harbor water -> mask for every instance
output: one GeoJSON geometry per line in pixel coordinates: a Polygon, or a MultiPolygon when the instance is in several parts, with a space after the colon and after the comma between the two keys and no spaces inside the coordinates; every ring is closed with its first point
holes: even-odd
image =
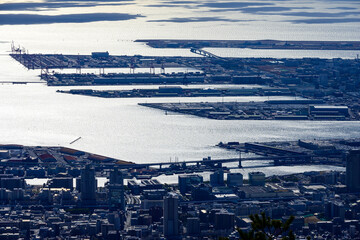
{"type": "MultiPolygon", "coordinates": [[[[24,23],[12,24],[0,23],[0,143],[13,143],[29,145],[65,146],[138,163],[167,161],[176,157],[181,161],[200,159],[209,156],[216,158],[237,157],[236,153],[215,147],[218,142],[239,141],[276,141],[306,139],[345,138],[360,137],[360,122],[300,121],[224,121],[207,119],[189,115],[173,114],[165,115],[163,111],[139,106],[138,102],[239,101],[263,101],[269,98],[257,97],[230,97],[190,98],[108,99],[57,93],[56,90],[67,90],[76,87],[48,87],[45,83],[23,84],[1,84],[1,82],[20,82],[39,81],[39,70],[27,70],[8,55],[12,41],[24,47],[31,53],[89,54],[96,51],[108,51],[112,54],[121,55],[168,56],[195,56],[187,49],[154,49],[133,40],[140,39],[258,39],[295,40],[337,40],[352,41],[360,39],[360,28],[358,22],[352,21],[333,23],[327,18],[318,24],[309,22],[311,18],[293,14],[272,13],[270,22],[265,12],[246,11],[242,8],[235,11],[213,6],[206,1],[201,1],[193,8],[180,5],[167,6],[161,1],[136,1],[119,5],[77,8],[45,9],[40,13],[49,15],[84,14],[90,12],[110,13],[114,11],[132,15],[133,19],[117,21],[91,21],[84,23],[45,23],[40,24],[24,23]],[[82,138],[70,145],[72,141],[78,137],[82,138]]],[[[208,49],[223,57],[266,57],[289,58],[315,57],[324,58],[355,58],[360,51],[284,50],[222,49],[208,49]]],[[[310,0],[314,4],[279,1],[276,6],[300,12],[299,8],[311,6],[314,11],[344,14],[344,5],[352,3],[339,1],[320,1],[310,0]]],[[[301,172],[305,170],[326,170],[339,168],[324,166],[286,166],[260,169],[268,175],[301,172]]],[[[96,89],[129,89],[129,87],[121,87],[97,86],[96,89]]],[[[270,99],[288,99],[292,97],[270,97],[270,99]]],[[[28,10],[28,13],[39,14],[38,10],[28,10]]]]}

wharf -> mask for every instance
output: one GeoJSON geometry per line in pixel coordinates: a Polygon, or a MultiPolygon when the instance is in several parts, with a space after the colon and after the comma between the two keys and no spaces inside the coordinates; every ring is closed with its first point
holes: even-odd
{"type": "Polygon", "coordinates": [[[184,114],[188,114],[212,119],[223,120],[305,120],[350,121],[356,121],[360,120],[358,109],[352,109],[346,106],[327,105],[323,100],[310,100],[292,100],[256,102],[212,102],[190,103],[139,103],[139,105],[163,110],[166,112],[172,112],[184,114]]]}
{"type": "Polygon", "coordinates": [[[86,152],[83,151],[65,147],[39,146],[26,146],[11,144],[7,144],[3,145],[0,145],[0,149],[2,152],[0,164],[1,166],[28,167],[34,166],[47,168],[56,167],[80,168],[88,164],[94,165],[95,167],[100,168],[104,165],[111,165],[113,166],[126,164],[127,165],[134,165],[135,163],[128,161],[121,160],[99,155],[86,152]]]}
{"type": "Polygon", "coordinates": [[[169,39],[139,39],[134,42],[142,42],[154,48],[207,48],[205,47],[214,48],[239,48],[262,49],[287,49],[310,50],[360,50],[360,41],[295,41],[273,40],[191,40],[169,39]]]}
{"type": "Polygon", "coordinates": [[[221,142],[216,146],[227,149],[231,151],[235,151],[243,153],[250,153],[265,157],[272,158],[291,156],[311,156],[311,162],[315,164],[327,164],[345,166],[345,157],[347,153],[352,150],[358,150],[360,147],[360,139],[356,138],[352,139],[333,139],[311,140],[284,141],[262,142],[252,142],[254,143],[246,142],[247,143],[231,142],[225,143],[221,142]]]}
{"type": "Polygon", "coordinates": [[[287,141],[261,142],[247,142],[243,143],[235,142],[230,142],[226,143],[220,142],[217,146],[231,151],[235,151],[239,153],[239,158],[220,159],[204,158],[201,160],[190,160],[170,162],[165,162],[143,163],[132,166],[124,164],[119,168],[147,169],[146,174],[138,177],[147,176],[150,178],[162,174],[170,175],[175,174],[194,173],[206,171],[212,171],[219,169],[228,170],[230,166],[236,164],[236,168],[261,168],[273,166],[306,165],[328,165],[345,167],[345,157],[348,152],[360,148],[360,139],[328,139],[326,140],[309,140],[287,141]],[[250,162],[253,164],[244,166],[244,162],[250,162]],[[264,162],[267,164],[256,165],[256,163],[264,162]]]}
{"type": "Polygon", "coordinates": [[[195,83],[210,84],[252,84],[269,85],[279,88],[287,88],[301,96],[307,96],[311,97],[322,96],[348,97],[350,92],[355,93],[360,87],[358,80],[360,63],[359,59],[324,59],[314,58],[292,59],[260,58],[218,58],[209,56],[201,57],[157,57],[136,55],[132,56],[94,55],[78,55],[46,54],[18,54],[12,53],[12,57],[29,69],[41,69],[40,77],[50,85],[66,86],[71,85],[106,85],[129,84],[191,84],[195,83]],[[197,72],[188,72],[168,73],[168,67],[177,67],[197,69],[197,72]],[[105,73],[105,69],[116,68],[119,72],[118,68],[128,68],[131,73],[105,73]],[[99,69],[99,74],[82,73],[82,69],[99,69]],[[58,73],[62,69],[73,69],[75,73],[58,73]],[[145,73],[135,72],[139,69],[149,68],[149,72],[145,73]],[[155,71],[157,67],[160,74],[155,71]]]}
{"type": "MultiPolygon", "coordinates": [[[[48,86],[75,86],[153,84],[159,85],[172,84],[215,84],[219,85],[236,84],[254,84],[273,87],[275,91],[267,90],[258,95],[268,96],[279,95],[296,96],[308,99],[324,99],[324,105],[312,108],[308,105],[302,104],[253,104],[253,110],[246,105],[237,103],[190,103],[182,105],[170,104],[155,104],[146,106],[177,112],[215,119],[253,119],[276,120],[331,120],[352,121],[360,119],[360,106],[358,102],[360,95],[360,62],[359,58],[351,59],[325,59],[313,58],[291,59],[259,58],[219,58],[208,52],[202,51],[205,57],[145,57],[140,55],[128,56],[112,56],[107,52],[88,55],[32,54],[12,52],[11,56],[29,69],[37,68],[41,69],[41,79],[46,81],[48,86]],[[165,73],[165,69],[170,66],[177,66],[198,69],[198,72],[191,72],[165,73]],[[123,67],[129,68],[130,73],[105,73],[105,68],[114,68],[123,67]],[[48,71],[57,68],[76,68],[76,73],[66,74],[48,71]],[[100,68],[100,74],[81,74],[81,68],[100,68]],[[135,73],[135,68],[149,68],[149,73],[135,73]],[[160,74],[155,72],[156,67],[160,68],[160,74]]],[[[124,97],[123,92],[100,91],[89,91],[84,94],[108,97],[124,97]]],[[[357,46],[358,42],[326,42],[327,45],[357,46]]],[[[135,90],[124,95],[133,97],[147,97],[147,92],[138,93],[135,90]]],[[[201,93],[202,96],[219,96],[219,92],[211,92],[201,93]]],[[[319,44],[324,42],[297,42],[307,46],[319,44]]],[[[244,93],[227,93],[223,96],[237,96],[244,93]]],[[[77,94],[82,94],[85,92],[72,91],[77,94]]],[[[246,95],[257,95],[257,91],[246,95]]],[[[168,93],[164,95],[175,95],[168,93]]]]}
{"type": "MultiPolygon", "coordinates": [[[[147,56],[136,55],[132,56],[122,55],[119,56],[115,55],[93,55],[76,55],[54,54],[39,54],[17,53],[11,53],[10,56],[29,69],[50,69],[93,68],[100,68],[98,69],[107,68],[142,68],[179,67],[186,67],[186,65],[182,64],[182,57],[169,57],[147,56]]],[[[196,56],[192,58],[188,58],[188,61],[196,60],[196,56]]]]}
{"type": "Polygon", "coordinates": [[[147,85],[156,84],[200,84],[204,83],[205,79],[205,75],[199,72],[195,73],[179,73],[163,74],[141,73],[132,74],[120,73],[103,74],[99,75],[93,74],[60,74],[56,73],[51,75],[43,75],[42,78],[47,81],[48,86],[78,86],[82,85],[86,86],[99,85],[121,85],[144,84],[149,84],[147,85]]]}
{"type": "Polygon", "coordinates": [[[102,90],[82,89],[60,90],[56,92],[71,94],[107,98],[138,98],[161,97],[211,97],[234,96],[291,96],[292,94],[288,88],[270,88],[266,87],[246,88],[225,88],[227,87],[219,88],[184,88],[176,86],[171,87],[160,87],[157,89],[144,89],[122,90],[102,90]]]}
{"type": "Polygon", "coordinates": [[[99,174],[102,175],[115,167],[122,169],[127,169],[129,178],[136,177],[140,178],[145,177],[151,178],[163,174],[168,175],[190,173],[197,173],[207,171],[214,171],[218,169],[228,170],[230,166],[240,168],[259,168],[273,166],[302,165],[320,165],[324,164],[338,166],[344,166],[344,157],[348,151],[360,148],[360,139],[331,139],[333,140],[305,141],[300,140],[296,141],[256,143],[245,143],[233,142],[225,143],[219,142],[219,147],[238,152],[240,157],[234,158],[213,159],[209,157],[198,160],[172,161],[166,162],[140,163],[135,163],[103,156],[65,147],[50,147],[38,146],[34,147],[11,144],[5,145],[0,145],[2,166],[21,167],[28,169],[37,169],[37,172],[41,172],[48,171],[54,168],[64,168],[76,170],[81,168],[85,165],[92,165],[99,174]],[[243,166],[244,162],[251,162],[252,164],[243,166]]]}

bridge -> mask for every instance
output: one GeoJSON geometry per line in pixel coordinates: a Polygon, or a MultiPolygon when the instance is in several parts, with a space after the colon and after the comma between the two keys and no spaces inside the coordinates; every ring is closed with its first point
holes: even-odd
{"type": "Polygon", "coordinates": [[[201,166],[218,167],[222,167],[222,164],[228,163],[237,162],[239,168],[242,168],[242,162],[249,161],[273,161],[275,165],[282,165],[298,163],[308,163],[312,161],[312,156],[304,154],[305,155],[298,155],[278,156],[274,157],[272,156],[262,157],[244,158],[238,157],[240,158],[218,159],[205,158],[202,160],[194,160],[179,162],[161,162],[153,163],[131,164],[122,164],[118,165],[119,168],[128,169],[133,169],[148,168],[156,166],[160,168],[160,169],[164,166],[179,165],[184,168],[188,165],[192,164],[193,165],[201,166]]]}
{"type": "Polygon", "coordinates": [[[7,81],[0,81],[0,84],[21,84],[36,83],[41,83],[43,84],[47,82],[41,81],[31,81],[23,82],[7,81]]]}
{"type": "Polygon", "coordinates": [[[204,56],[205,57],[213,58],[217,59],[226,60],[226,59],[216,55],[207,51],[200,49],[196,48],[192,48],[189,50],[193,53],[204,56]]]}

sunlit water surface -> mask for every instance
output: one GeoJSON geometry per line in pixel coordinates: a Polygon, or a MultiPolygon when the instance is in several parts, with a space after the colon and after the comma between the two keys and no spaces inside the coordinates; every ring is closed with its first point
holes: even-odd
{"type": "MultiPolygon", "coordinates": [[[[139,106],[138,102],[160,102],[223,101],[221,97],[195,98],[107,99],[56,93],[57,89],[70,89],[76,87],[48,87],[42,83],[22,85],[0,84],[0,143],[14,143],[32,145],[66,146],[139,163],[167,161],[176,157],[181,161],[200,159],[207,156],[215,158],[237,157],[236,153],[218,148],[214,146],[221,141],[276,141],[306,139],[345,138],[360,137],[360,126],[359,122],[261,121],[222,121],[177,114],[165,115],[163,111],[139,106]],[[80,140],[70,146],[70,142],[81,136],[80,140]]],[[[135,43],[136,39],[156,38],[173,39],[246,39],[323,40],[360,40],[360,29],[358,23],[318,24],[292,23],[300,17],[275,15],[270,16],[234,11],[214,11],[210,8],[172,7],[162,8],[149,5],[149,1],[136,0],[130,4],[122,6],[105,6],[79,9],[75,8],[67,8],[41,11],[42,14],[64,14],[92,12],[120,12],[144,16],[133,20],[112,22],[97,22],[77,24],[4,25],[0,26],[0,82],[13,81],[39,81],[39,71],[28,71],[8,56],[11,41],[22,45],[31,53],[50,53],[89,54],[94,51],[108,51],[112,54],[124,55],[177,56],[195,56],[187,49],[153,49],[142,43],[135,43]],[[167,21],[172,18],[203,18],[208,16],[231,19],[237,21],[201,21],[179,23],[167,21]]],[[[315,51],[228,49],[220,49],[208,48],[207,50],[224,57],[267,57],[290,58],[314,57],[327,58],[355,58],[359,51],[315,51]]],[[[314,4],[284,2],[282,6],[293,8],[312,6],[319,11],[341,12],[342,1],[315,1],[314,4]]],[[[292,173],[313,170],[343,169],[327,166],[297,166],[293,167],[272,167],[260,169],[268,175],[292,173]]],[[[224,101],[262,101],[268,98],[256,97],[227,97],[224,101]]],[[[132,88],[127,86],[97,86],[96,89],[127,89],[132,88]]],[[[162,181],[174,182],[177,177],[160,177],[162,181]]],[[[289,99],[289,97],[273,97],[270,99],[289,99]]],[[[162,1],[152,1],[153,5],[162,1]]],[[[182,69],[179,71],[188,71],[193,69],[182,69]]],[[[260,163],[246,163],[256,165],[260,163]]],[[[356,3],[351,3],[357,8],[356,3]]]]}

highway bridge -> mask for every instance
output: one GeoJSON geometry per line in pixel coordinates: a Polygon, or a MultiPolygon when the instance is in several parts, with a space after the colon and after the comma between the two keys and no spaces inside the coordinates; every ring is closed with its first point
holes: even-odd
{"type": "Polygon", "coordinates": [[[226,60],[226,59],[216,55],[212,53],[201,49],[196,48],[192,48],[189,50],[193,53],[204,56],[205,57],[213,58],[217,59],[226,60]]]}
{"type": "Polygon", "coordinates": [[[244,158],[238,157],[240,158],[218,159],[211,159],[210,157],[199,160],[194,160],[178,162],[161,162],[153,163],[131,164],[123,164],[119,165],[119,168],[128,169],[136,169],[154,167],[159,167],[160,169],[165,166],[178,165],[185,169],[187,165],[208,166],[213,166],[222,167],[222,164],[229,163],[238,162],[238,166],[242,169],[242,162],[249,161],[273,161],[275,165],[279,165],[307,163],[311,162],[312,156],[303,154],[305,155],[298,155],[278,156],[274,157],[272,156],[258,157],[248,158],[244,158]]]}
{"type": "Polygon", "coordinates": [[[21,84],[36,83],[41,83],[43,84],[47,82],[41,81],[27,81],[23,82],[9,81],[0,81],[0,84],[21,84]]]}

